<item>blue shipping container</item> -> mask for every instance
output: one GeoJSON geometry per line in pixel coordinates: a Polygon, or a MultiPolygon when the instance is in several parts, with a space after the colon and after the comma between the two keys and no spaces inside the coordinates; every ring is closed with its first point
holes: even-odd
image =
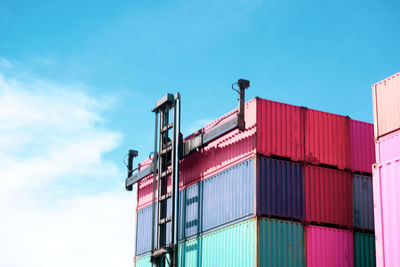
{"type": "Polygon", "coordinates": [[[303,219],[304,217],[304,200],[303,169],[301,165],[297,163],[261,157],[260,156],[258,169],[257,200],[257,216],[262,215],[303,219]]]}
{"type": "MultiPolygon", "coordinates": [[[[151,251],[151,245],[152,230],[151,232],[152,224],[152,205],[138,211],[137,216],[136,242],[136,256],[140,256],[147,253],[151,251]]],[[[167,202],[168,206],[167,211],[167,216],[171,216],[170,203],[170,198],[167,202]]],[[[170,232],[170,223],[167,223],[167,232],[170,232]]],[[[156,220],[154,220],[154,224],[155,234],[157,230],[156,225],[156,220]]],[[[167,243],[170,242],[170,234],[167,234],[167,243]]],[[[154,245],[157,241],[156,236],[154,236],[154,245]]],[[[156,207],[157,209],[157,204],[156,207]]]]}
{"type": "Polygon", "coordinates": [[[254,212],[254,160],[250,159],[236,165],[218,174],[187,188],[180,192],[180,208],[179,239],[182,241],[200,234],[252,216],[254,212]]]}
{"type": "Polygon", "coordinates": [[[373,196],[372,181],[372,177],[368,176],[358,175],[353,175],[353,210],[354,226],[358,228],[374,230],[374,219],[373,196]]]}

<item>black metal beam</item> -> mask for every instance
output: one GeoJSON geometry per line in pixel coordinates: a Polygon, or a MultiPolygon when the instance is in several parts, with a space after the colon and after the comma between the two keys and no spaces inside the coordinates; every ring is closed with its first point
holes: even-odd
{"type": "Polygon", "coordinates": [[[132,191],[133,185],[150,174],[153,173],[153,163],[150,163],[152,164],[148,167],[142,170],[137,172],[126,179],[126,183],[125,184],[126,190],[131,191],[132,191]]]}

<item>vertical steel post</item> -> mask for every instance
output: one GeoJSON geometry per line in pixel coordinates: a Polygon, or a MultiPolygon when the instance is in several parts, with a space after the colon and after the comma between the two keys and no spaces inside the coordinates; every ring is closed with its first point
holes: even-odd
{"type": "Polygon", "coordinates": [[[155,204],[155,196],[157,179],[156,178],[157,173],[156,171],[156,167],[158,163],[158,117],[158,113],[156,110],[155,115],[155,125],[154,146],[154,151],[152,164],[153,166],[153,183],[152,204],[152,238],[151,242],[152,246],[151,245],[152,252],[155,248],[154,240],[155,236],[155,232],[154,229],[156,225],[155,223],[156,217],[155,213],[156,209],[155,204]]]}

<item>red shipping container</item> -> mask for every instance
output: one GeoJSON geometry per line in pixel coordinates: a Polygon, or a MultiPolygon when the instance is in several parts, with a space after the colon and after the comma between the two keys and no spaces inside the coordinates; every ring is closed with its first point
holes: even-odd
{"type": "Polygon", "coordinates": [[[398,73],[388,78],[378,83],[377,83],[372,86],[373,100],[373,106],[375,127],[375,138],[377,139],[387,134],[400,129],[400,107],[399,103],[400,95],[400,73],[398,73]]]}
{"type": "Polygon", "coordinates": [[[307,267],[353,267],[354,265],[353,232],[346,230],[324,227],[314,226],[309,226],[306,228],[307,244],[306,248],[307,252],[307,267]]]}
{"type": "Polygon", "coordinates": [[[314,164],[321,164],[333,166],[336,166],[340,169],[350,169],[350,139],[348,117],[338,115],[319,111],[310,109],[306,109],[305,124],[305,161],[314,164]]]}
{"type": "Polygon", "coordinates": [[[356,120],[350,119],[350,143],[351,165],[351,171],[355,172],[367,173],[372,174],[372,166],[375,162],[375,154],[374,135],[373,124],[356,120]]]}
{"type": "Polygon", "coordinates": [[[342,226],[352,227],[353,221],[352,217],[353,213],[352,200],[352,178],[351,173],[343,171],[319,167],[309,165],[304,167],[305,191],[305,201],[306,221],[309,222],[324,223],[342,226]]]}
{"type": "Polygon", "coordinates": [[[304,128],[302,120],[302,108],[297,106],[290,105],[257,98],[257,152],[266,156],[276,156],[288,158],[294,161],[302,161],[304,158],[304,128]]]}

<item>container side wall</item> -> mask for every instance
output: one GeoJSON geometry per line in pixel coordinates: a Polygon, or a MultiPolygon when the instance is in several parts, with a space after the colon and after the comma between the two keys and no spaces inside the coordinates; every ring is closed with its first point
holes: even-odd
{"type": "Polygon", "coordinates": [[[376,265],[375,254],[375,239],[374,234],[363,233],[359,232],[355,232],[354,237],[354,249],[355,247],[354,255],[354,259],[355,267],[375,267],[376,265]]]}
{"type": "Polygon", "coordinates": [[[315,226],[309,226],[306,228],[307,236],[307,267],[322,267],[320,266],[328,267],[354,267],[353,239],[353,235],[351,231],[343,230],[339,229],[315,226]]]}
{"type": "Polygon", "coordinates": [[[377,161],[378,163],[382,163],[400,157],[400,131],[397,131],[389,135],[382,137],[377,141],[376,148],[376,155],[377,161]]]}
{"type": "Polygon", "coordinates": [[[266,156],[270,156],[272,155],[289,158],[294,161],[298,161],[303,160],[304,156],[303,133],[303,127],[301,119],[301,108],[299,107],[262,99],[257,99],[257,152],[266,156]]]}
{"type": "Polygon", "coordinates": [[[375,154],[374,135],[373,124],[368,123],[354,120],[350,120],[350,143],[351,165],[352,172],[372,173],[372,164],[375,163],[375,154]]]}
{"type": "Polygon", "coordinates": [[[373,196],[372,181],[372,177],[368,176],[357,175],[353,175],[353,210],[354,226],[358,228],[374,230],[374,219],[373,196]]]}
{"type": "Polygon", "coordinates": [[[393,131],[400,129],[400,107],[399,103],[400,95],[400,73],[398,73],[374,85],[373,86],[373,94],[375,130],[375,138],[377,139],[393,131]]]}
{"type": "Polygon", "coordinates": [[[350,134],[348,118],[343,116],[333,114],[309,109],[306,110],[305,135],[305,161],[315,165],[322,164],[329,165],[338,167],[340,169],[350,169],[350,134]]]}
{"type": "Polygon", "coordinates": [[[299,223],[278,220],[270,219],[260,219],[259,223],[258,250],[258,266],[289,266],[296,267],[305,266],[304,247],[303,226],[299,223]]]}
{"type": "MultiPolygon", "coordinates": [[[[149,176],[145,178],[138,182],[137,197],[137,209],[138,211],[150,205],[151,205],[153,196],[153,176],[151,173],[149,176]]],[[[168,178],[167,183],[167,189],[168,193],[171,192],[171,181],[169,176],[168,178]]],[[[158,195],[157,192],[158,192],[157,188],[158,180],[156,180],[156,190],[155,194],[156,200],[158,195]]]]}
{"type": "MultiPolygon", "coordinates": [[[[137,220],[136,243],[136,256],[140,256],[147,253],[151,252],[152,222],[152,205],[140,210],[137,214],[137,220]]],[[[167,223],[167,243],[171,242],[170,241],[170,223],[167,223]]],[[[167,210],[167,216],[171,215],[170,205],[171,199],[167,200],[168,207],[167,210]]],[[[157,232],[156,223],[154,226],[154,231],[157,232]]],[[[154,242],[157,240],[155,235],[154,242]]],[[[157,210],[157,203],[156,208],[157,210]]]]}
{"type": "Polygon", "coordinates": [[[246,127],[245,131],[235,130],[221,137],[210,143],[199,151],[188,156],[182,159],[180,169],[180,188],[182,189],[198,182],[218,173],[219,172],[248,158],[252,157],[255,149],[256,119],[255,121],[256,111],[256,100],[254,99],[246,103],[245,117],[246,127]]]}
{"type": "Polygon", "coordinates": [[[258,166],[259,176],[259,181],[257,191],[257,214],[260,215],[276,216],[300,219],[304,219],[304,204],[303,173],[301,164],[291,162],[260,157],[258,166]]]}
{"type": "Polygon", "coordinates": [[[256,243],[255,239],[256,231],[256,220],[254,219],[243,222],[234,225],[206,235],[196,239],[188,241],[179,245],[178,258],[178,266],[189,266],[197,267],[206,266],[231,267],[235,266],[239,267],[254,266],[256,259],[256,243]]]}
{"type": "Polygon", "coordinates": [[[305,175],[305,197],[306,221],[310,222],[327,223],[342,226],[352,227],[353,220],[352,217],[353,212],[352,201],[352,177],[350,173],[344,171],[312,166],[309,165],[304,167],[305,175]]]}
{"type": "Polygon", "coordinates": [[[373,165],[373,188],[374,210],[374,217],[375,235],[376,255],[376,259],[377,267],[384,267],[383,248],[383,240],[382,209],[382,196],[381,185],[380,181],[379,168],[377,164],[373,165]]]}
{"type": "MultiPolygon", "coordinates": [[[[399,251],[400,245],[400,191],[400,159],[399,159],[378,166],[378,179],[380,184],[381,210],[381,222],[382,226],[381,230],[383,245],[382,244],[384,266],[400,266],[400,255],[399,251]]],[[[378,242],[377,247],[378,249],[378,242]]]]}
{"type": "Polygon", "coordinates": [[[253,215],[254,211],[254,160],[250,159],[234,166],[224,171],[201,182],[191,186],[180,192],[180,225],[179,236],[180,240],[191,237],[212,229],[247,218],[253,215]]]}

